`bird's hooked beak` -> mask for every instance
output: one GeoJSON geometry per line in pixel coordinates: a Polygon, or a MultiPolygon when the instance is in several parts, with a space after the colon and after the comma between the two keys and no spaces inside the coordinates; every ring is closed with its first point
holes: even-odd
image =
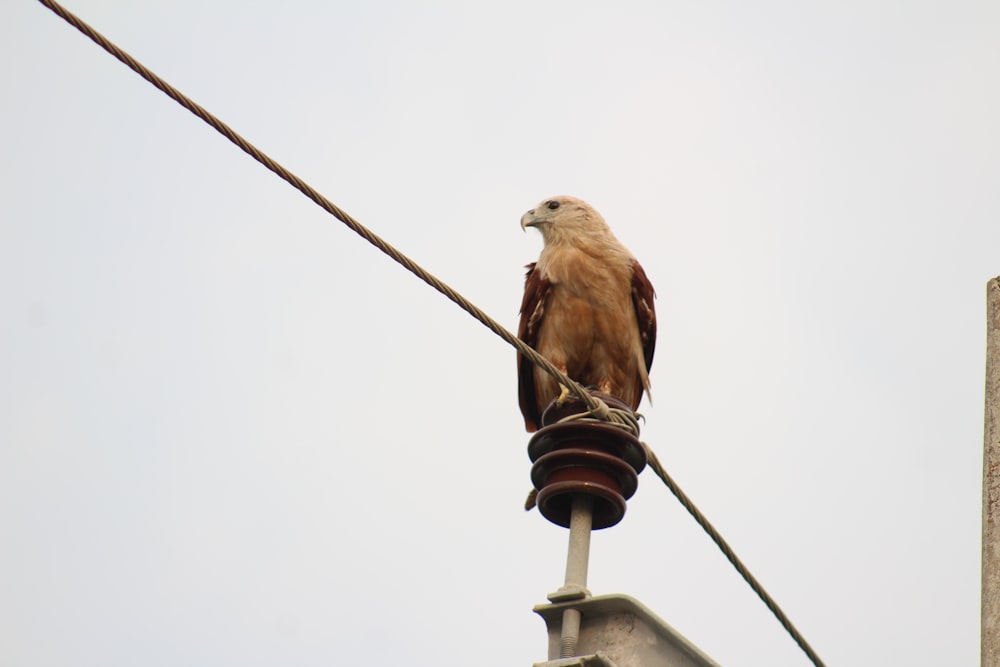
{"type": "Polygon", "coordinates": [[[535,216],[535,209],[531,209],[524,214],[521,218],[521,224],[522,230],[526,232],[527,228],[536,226],[543,221],[535,216]]]}

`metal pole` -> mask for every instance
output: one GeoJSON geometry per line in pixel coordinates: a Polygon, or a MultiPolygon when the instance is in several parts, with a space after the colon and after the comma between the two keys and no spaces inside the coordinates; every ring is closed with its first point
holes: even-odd
{"type": "MultiPolygon", "coordinates": [[[[588,594],[586,589],[593,513],[593,498],[588,495],[578,494],[573,497],[570,524],[569,541],[566,567],[565,582],[559,593],[562,598],[570,597],[583,598],[588,594]]],[[[563,618],[560,642],[560,658],[575,657],[580,630],[581,614],[578,609],[568,609],[563,612],[563,618]]]]}
{"type": "Polygon", "coordinates": [[[981,667],[1000,667],[1000,276],[989,281],[987,287],[987,340],[984,435],[983,491],[982,588],[981,619],[981,667]]]}

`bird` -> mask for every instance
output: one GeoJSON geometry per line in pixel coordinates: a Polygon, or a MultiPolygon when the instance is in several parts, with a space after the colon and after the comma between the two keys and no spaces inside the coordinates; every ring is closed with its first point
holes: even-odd
{"type": "MultiPolygon", "coordinates": [[[[520,310],[518,337],[579,383],[619,398],[635,411],[650,388],[649,374],[656,342],[655,292],[644,270],[627,248],[616,238],[602,216],[594,208],[578,198],[562,195],[544,200],[521,216],[521,229],[535,228],[542,234],[543,248],[537,261],[526,266],[525,287],[520,310]]],[[[540,426],[542,413],[552,400],[566,398],[569,392],[549,374],[518,353],[519,403],[527,432],[536,432],[540,426]]]]}

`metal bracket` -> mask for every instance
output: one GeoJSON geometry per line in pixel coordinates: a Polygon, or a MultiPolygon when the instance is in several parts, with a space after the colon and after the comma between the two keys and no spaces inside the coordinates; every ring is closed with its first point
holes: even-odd
{"type": "Polygon", "coordinates": [[[548,632],[548,662],[538,663],[535,667],[645,667],[720,667],[715,662],[673,628],[636,600],[628,596],[616,594],[584,598],[580,600],[535,606],[534,611],[544,618],[548,632]],[[559,659],[564,612],[570,609],[577,611],[581,617],[576,651],[584,657],[559,659]]]}
{"type": "Polygon", "coordinates": [[[534,663],[533,667],[618,667],[615,663],[608,658],[605,654],[600,651],[593,655],[565,658],[538,663],[534,663]]]}

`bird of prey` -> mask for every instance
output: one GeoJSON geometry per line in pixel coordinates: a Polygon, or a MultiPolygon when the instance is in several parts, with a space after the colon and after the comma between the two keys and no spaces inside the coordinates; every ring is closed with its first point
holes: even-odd
{"type": "MultiPolygon", "coordinates": [[[[644,391],[649,392],[648,372],[653,358],[656,333],[654,290],[640,264],[616,238],[600,214],[583,201],[569,196],[559,196],[544,200],[521,217],[521,228],[536,227],[542,234],[544,246],[537,262],[528,265],[517,336],[578,382],[615,396],[637,410],[644,391]]],[[[566,394],[555,379],[519,354],[519,402],[528,433],[539,429],[542,412],[552,400],[566,394]]]]}

